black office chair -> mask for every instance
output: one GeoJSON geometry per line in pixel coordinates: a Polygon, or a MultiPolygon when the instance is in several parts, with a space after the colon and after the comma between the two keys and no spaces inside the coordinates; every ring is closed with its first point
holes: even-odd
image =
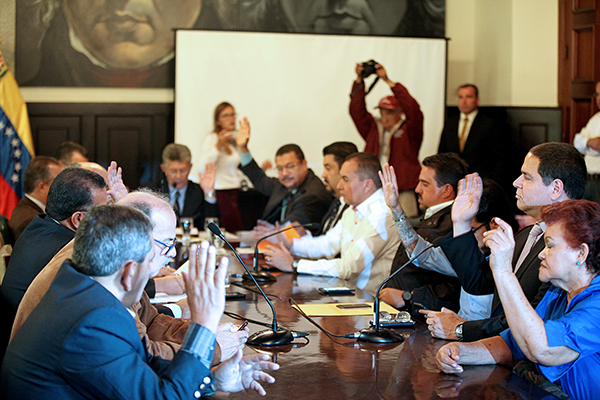
{"type": "Polygon", "coordinates": [[[8,224],[8,219],[5,215],[0,215],[0,233],[2,236],[5,245],[8,244],[12,245],[14,244],[14,240],[12,232],[9,227],[8,224]]]}

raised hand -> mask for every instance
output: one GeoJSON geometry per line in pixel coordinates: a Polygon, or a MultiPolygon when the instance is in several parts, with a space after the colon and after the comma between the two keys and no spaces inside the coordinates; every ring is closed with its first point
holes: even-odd
{"type": "Polygon", "coordinates": [[[382,187],[385,198],[386,203],[391,210],[398,212],[402,211],[402,209],[399,200],[399,194],[396,175],[395,174],[394,167],[386,163],[383,167],[379,174],[382,183],[382,187]]]}
{"type": "Polygon", "coordinates": [[[199,183],[201,187],[205,194],[212,192],[214,192],[214,185],[216,173],[216,164],[212,163],[206,163],[204,174],[198,172],[199,179],[199,183]]]}
{"type": "Polygon", "coordinates": [[[515,245],[513,233],[511,226],[499,218],[494,218],[494,222],[497,224],[497,228],[484,233],[484,243],[491,251],[490,266],[494,272],[512,272],[512,261],[515,245]]]}
{"type": "Polygon", "coordinates": [[[128,194],[128,191],[122,180],[122,168],[118,167],[116,162],[113,160],[107,170],[108,174],[108,183],[109,189],[106,194],[110,195],[114,204],[118,201],[123,197],[128,194]]]}
{"type": "Polygon", "coordinates": [[[213,246],[209,246],[208,242],[202,242],[200,246],[194,244],[190,247],[189,254],[189,272],[182,272],[184,279],[189,307],[192,321],[202,325],[217,335],[217,328],[225,307],[225,277],[227,273],[228,263],[228,258],[222,258],[219,266],[215,272],[216,262],[216,250],[213,246]]]}
{"type": "Polygon", "coordinates": [[[479,205],[483,191],[483,187],[482,180],[478,174],[474,173],[468,175],[463,179],[459,181],[458,189],[458,193],[454,201],[452,209],[452,219],[454,223],[454,237],[467,232],[471,229],[471,221],[476,215],[479,209],[479,205]]]}
{"type": "Polygon", "coordinates": [[[250,124],[247,117],[245,117],[239,121],[239,126],[238,133],[236,141],[237,146],[240,150],[240,151],[244,153],[248,152],[248,143],[250,139],[250,124]]]}

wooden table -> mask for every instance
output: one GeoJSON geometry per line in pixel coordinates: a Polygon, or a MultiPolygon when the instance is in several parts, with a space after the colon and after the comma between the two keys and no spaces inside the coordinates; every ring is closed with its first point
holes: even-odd
{"type": "MultiPolygon", "coordinates": [[[[281,347],[246,348],[246,354],[257,352],[272,354],[275,361],[281,365],[280,370],[273,373],[276,380],[275,384],[265,386],[269,399],[434,399],[441,398],[474,399],[549,399],[554,397],[501,366],[466,366],[462,375],[447,375],[440,372],[434,361],[436,352],[446,341],[432,338],[423,322],[417,322],[414,328],[398,329],[406,339],[402,344],[386,345],[358,344],[355,340],[330,338],[311,324],[289,305],[288,298],[292,298],[299,303],[358,302],[372,299],[369,295],[357,289],[355,296],[322,296],[316,289],[323,286],[351,286],[348,282],[336,279],[279,273],[276,282],[262,286],[265,292],[279,297],[271,297],[281,326],[299,331],[309,332],[308,340],[296,339],[294,344],[281,347]]],[[[246,300],[226,302],[226,310],[256,320],[271,322],[271,310],[263,298],[251,292],[247,292],[246,300]]],[[[314,319],[326,329],[337,334],[352,333],[366,327],[371,317],[358,316],[354,317],[320,317],[314,319]]],[[[254,391],[227,394],[216,394],[216,398],[261,398],[254,391]]],[[[237,262],[232,262],[230,272],[240,272],[241,268],[237,262]]],[[[249,324],[250,332],[262,330],[261,326],[249,324]]],[[[230,290],[244,292],[245,290],[232,285],[230,290]]],[[[222,321],[230,321],[230,317],[224,316],[222,321]]]]}

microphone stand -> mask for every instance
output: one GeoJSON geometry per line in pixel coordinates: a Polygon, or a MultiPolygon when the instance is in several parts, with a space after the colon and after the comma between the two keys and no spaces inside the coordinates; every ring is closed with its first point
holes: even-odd
{"type": "Polygon", "coordinates": [[[273,275],[268,272],[263,270],[259,271],[258,259],[259,257],[259,249],[258,244],[263,240],[278,234],[284,232],[293,228],[306,227],[310,228],[316,225],[312,223],[307,224],[291,226],[279,231],[270,234],[263,237],[258,240],[255,247],[253,265],[254,271],[246,273],[242,275],[243,280],[248,281],[269,282],[273,282],[277,280],[273,275]]]}
{"type": "Polygon", "coordinates": [[[405,338],[388,328],[381,328],[379,320],[380,300],[379,298],[380,292],[384,285],[392,278],[426,251],[434,247],[438,247],[440,244],[431,244],[416,255],[412,257],[404,264],[381,283],[376,293],[374,301],[374,324],[360,331],[357,339],[359,342],[376,343],[396,343],[403,342],[405,338]]]}
{"type": "Polygon", "coordinates": [[[294,339],[292,332],[290,330],[283,328],[278,328],[277,324],[275,308],[258,283],[254,278],[245,264],[233,246],[227,241],[217,225],[212,221],[208,226],[211,232],[221,239],[231,248],[238,260],[249,275],[256,286],[270,307],[273,315],[272,329],[269,329],[257,332],[249,336],[246,342],[248,345],[259,346],[276,346],[290,344],[294,339]]]}

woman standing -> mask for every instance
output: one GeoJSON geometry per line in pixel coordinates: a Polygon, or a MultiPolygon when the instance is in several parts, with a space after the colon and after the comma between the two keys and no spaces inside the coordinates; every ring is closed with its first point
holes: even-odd
{"type": "Polygon", "coordinates": [[[214,110],[214,126],[213,131],[207,134],[203,142],[201,155],[202,159],[201,165],[212,163],[216,164],[215,189],[221,218],[220,225],[231,232],[242,230],[243,226],[238,206],[239,192],[243,176],[238,167],[240,163],[240,158],[236,148],[235,139],[237,134],[236,129],[236,111],[230,103],[222,102],[214,110]]]}

